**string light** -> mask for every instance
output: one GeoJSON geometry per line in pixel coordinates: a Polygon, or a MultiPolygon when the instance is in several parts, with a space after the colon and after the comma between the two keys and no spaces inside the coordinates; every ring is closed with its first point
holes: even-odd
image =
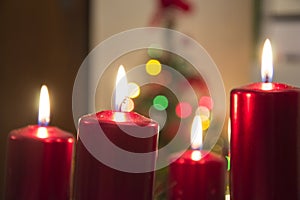
{"type": "Polygon", "coordinates": [[[200,98],[199,102],[199,106],[203,106],[209,108],[207,109],[212,110],[213,106],[213,101],[211,97],[207,96],[204,96],[200,98]]]}
{"type": "Polygon", "coordinates": [[[152,59],[150,60],[146,63],[146,72],[150,75],[154,76],[158,75],[161,71],[161,64],[158,60],[152,59]]]}
{"type": "Polygon", "coordinates": [[[177,116],[181,118],[186,118],[190,116],[192,112],[192,108],[190,104],[186,102],[182,102],[178,103],[175,109],[176,113],[177,116]]]}
{"type": "Polygon", "coordinates": [[[136,83],[132,82],[130,82],[129,84],[128,82],[128,87],[129,97],[131,98],[135,98],[139,96],[140,94],[140,88],[136,83]]]}
{"type": "Polygon", "coordinates": [[[168,106],[168,101],[167,97],[166,97],[162,95],[159,95],[155,97],[153,101],[153,105],[155,109],[160,110],[165,110],[168,106]]]}

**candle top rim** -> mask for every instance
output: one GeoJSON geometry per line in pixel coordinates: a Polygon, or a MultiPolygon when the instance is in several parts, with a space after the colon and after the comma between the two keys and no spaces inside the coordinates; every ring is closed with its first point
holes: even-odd
{"type": "Polygon", "coordinates": [[[70,139],[74,139],[74,138],[73,134],[70,133],[59,128],[52,126],[46,126],[32,125],[28,125],[28,126],[13,130],[10,132],[9,136],[11,139],[20,138],[30,138],[38,140],[45,140],[45,139],[49,141],[57,141],[57,139],[59,139],[63,141],[67,141],[70,139]],[[38,137],[38,129],[41,128],[46,128],[47,132],[47,137],[44,138],[38,137]]]}
{"type": "Polygon", "coordinates": [[[123,125],[133,125],[133,124],[141,126],[158,126],[158,124],[157,122],[138,113],[134,112],[122,112],[110,110],[103,110],[105,111],[101,111],[94,114],[89,114],[84,116],[80,118],[80,121],[84,120],[84,121],[88,122],[88,121],[92,122],[96,120],[95,119],[100,123],[115,124],[117,123],[123,125]],[[123,118],[123,120],[119,121],[117,121],[114,119],[114,115],[116,114],[120,114],[124,115],[123,118]]]}
{"type": "Polygon", "coordinates": [[[226,160],[222,156],[215,153],[211,151],[201,150],[193,150],[189,149],[189,150],[182,152],[176,153],[171,156],[170,159],[171,162],[175,162],[189,164],[202,164],[210,162],[224,162],[224,167],[226,160]],[[200,151],[202,156],[200,160],[192,160],[191,157],[193,151],[200,151]],[[178,156],[179,155],[181,156],[178,156]]]}
{"type": "Polygon", "coordinates": [[[238,88],[234,88],[232,91],[236,90],[247,91],[265,92],[279,92],[296,91],[300,91],[300,88],[283,83],[279,83],[273,82],[269,83],[257,82],[256,83],[252,83],[247,85],[242,86],[238,88]],[[264,84],[269,84],[271,85],[271,89],[267,90],[262,89],[264,84]]]}

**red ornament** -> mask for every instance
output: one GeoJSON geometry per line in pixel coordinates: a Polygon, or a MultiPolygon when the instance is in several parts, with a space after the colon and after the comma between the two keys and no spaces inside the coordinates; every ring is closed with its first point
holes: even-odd
{"type": "Polygon", "coordinates": [[[160,4],[162,8],[167,8],[173,6],[185,11],[191,10],[190,9],[190,4],[183,0],[160,0],[160,4]]]}
{"type": "Polygon", "coordinates": [[[158,5],[158,7],[150,22],[150,25],[153,26],[159,24],[159,23],[166,15],[166,13],[175,8],[181,10],[185,12],[189,12],[191,9],[191,5],[187,2],[184,0],[159,0],[158,5]]]}

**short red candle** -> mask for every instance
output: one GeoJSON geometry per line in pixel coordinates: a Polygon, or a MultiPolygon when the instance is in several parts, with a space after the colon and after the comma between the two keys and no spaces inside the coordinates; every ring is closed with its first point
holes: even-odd
{"type": "Polygon", "coordinates": [[[225,182],[226,162],[224,158],[218,155],[211,152],[195,150],[189,150],[183,153],[180,158],[175,160],[171,160],[169,171],[169,178],[168,199],[173,200],[186,200],[190,199],[197,200],[224,200],[225,196],[225,182]],[[193,158],[192,154],[196,152],[201,156],[200,160],[193,158]]]}
{"type": "Polygon", "coordinates": [[[169,178],[168,199],[173,200],[177,200],[181,199],[184,200],[188,199],[199,200],[224,200],[225,196],[225,180],[226,162],[224,158],[214,153],[202,150],[196,150],[202,146],[202,124],[200,116],[195,116],[193,122],[191,130],[191,146],[194,150],[189,150],[183,153],[172,156],[170,160],[171,162],[169,169],[169,178]]]}
{"type": "MultiPolygon", "coordinates": [[[[82,140],[84,134],[86,138],[92,135],[94,130],[100,125],[106,137],[116,146],[130,152],[138,153],[157,152],[158,123],[133,112],[102,111],[94,115],[88,115],[81,118],[78,131],[77,154],[76,160],[74,198],[79,200],[86,199],[91,199],[95,200],[100,199],[149,200],[153,200],[153,194],[154,174],[156,157],[154,153],[152,157],[145,158],[140,164],[149,166],[153,169],[148,172],[136,173],[132,173],[119,170],[106,165],[94,157],[89,151],[87,147],[82,140]],[[129,132],[140,136],[148,136],[143,138],[135,137],[127,133],[129,132]],[[122,115],[121,121],[115,119],[115,115],[122,115]]],[[[123,158],[98,140],[97,147],[101,153],[115,160],[122,160],[123,158]]],[[[126,160],[123,164],[134,162],[130,160],[126,160]]]]}
{"type": "Polygon", "coordinates": [[[74,140],[72,135],[55,127],[43,127],[36,125],[32,126],[28,126],[24,128],[11,131],[8,140],[6,190],[6,199],[18,199],[22,200],[43,199],[68,200],[70,197],[71,166],[74,140]]]}
{"type": "MultiPolygon", "coordinates": [[[[265,83],[256,83],[232,90],[230,103],[231,131],[231,198],[234,200],[263,200],[300,199],[300,194],[299,190],[300,186],[300,119],[300,89],[280,83],[273,83],[269,82],[270,77],[268,71],[262,71],[263,79],[267,78],[265,83]]],[[[271,58],[271,46],[269,52],[271,58]]],[[[266,63],[262,62],[262,67],[266,63]]]]}
{"type": "Polygon", "coordinates": [[[120,66],[117,76],[116,82],[115,103],[115,111],[104,111],[82,117],[79,122],[78,135],[76,164],[74,198],[78,200],[88,199],[97,200],[107,199],[108,200],[120,199],[127,200],[153,200],[154,173],[157,154],[158,132],[158,124],[154,121],[138,114],[134,112],[122,112],[125,111],[131,111],[134,107],[132,101],[127,97],[128,93],[126,74],[123,66],[120,66]]]}
{"type": "Polygon", "coordinates": [[[5,199],[16,199],[21,200],[44,199],[67,200],[70,198],[71,167],[74,139],[72,135],[55,127],[47,126],[31,125],[23,128],[11,131],[8,137],[8,141],[6,175],[6,182],[5,199]]]}

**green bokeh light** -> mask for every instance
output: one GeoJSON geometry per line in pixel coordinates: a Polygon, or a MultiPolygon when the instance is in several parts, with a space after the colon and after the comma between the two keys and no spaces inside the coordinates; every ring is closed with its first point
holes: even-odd
{"type": "Polygon", "coordinates": [[[230,171],[230,157],[229,156],[225,156],[227,161],[227,171],[230,171]]]}
{"type": "Polygon", "coordinates": [[[168,101],[167,97],[166,97],[162,95],[159,95],[155,97],[153,101],[153,105],[155,109],[160,110],[165,110],[168,106],[168,101]]]}

